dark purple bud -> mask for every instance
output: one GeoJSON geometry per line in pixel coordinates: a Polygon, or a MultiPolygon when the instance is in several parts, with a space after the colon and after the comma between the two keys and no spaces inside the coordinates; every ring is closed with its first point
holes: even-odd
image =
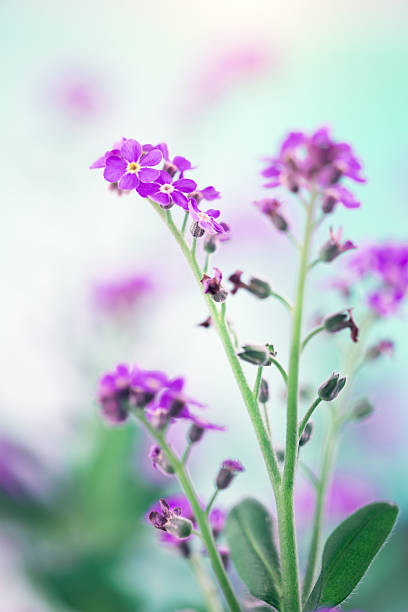
{"type": "Polygon", "coordinates": [[[322,210],[325,214],[329,214],[332,213],[336,206],[338,202],[337,198],[336,198],[332,195],[328,194],[324,197],[322,205],[322,210]]]}
{"type": "Polygon", "coordinates": [[[158,512],[156,511],[151,511],[149,515],[149,520],[153,525],[155,528],[161,530],[166,531],[165,526],[167,521],[165,517],[158,512]]]}
{"type": "Polygon", "coordinates": [[[356,421],[362,421],[372,415],[374,411],[374,406],[366,397],[356,402],[352,409],[351,414],[351,418],[356,421]]]}
{"type": "Polygon", "coordinates": [[[353,342],[358,342],[359,329],[356,324],[352,316],[351,309],[346,310],[332,315],[327,316],[324,320],[323,325],[326,331],[330,333],[336,333],[344,329],[349,328],[350,330],[351,338],[353,342]]]}
{"type": "Polygon", "coordinates": [[[366,355],[366,360],[375,360],[384,355],[388,355],[386,356],[392,357],[394,353],[394,342],[390,340],[385,339],[380,341],[376,344],[368,348],[366,355]]]}
{"type": "Polygon", "coordinates": [[[280,211],[282,204],[278,199],[274,198],[264,198],[264,199],[254,202],[256,206],[260,209],[262,213],[266,215],[271,221],[275,227],[278,231],[285,232],[288,230],[289,226],[287,221],[280,211]]]}
{"type": "Polygon", "coordinates": [[[318,388],[318,395],[321,400],[328,402],[333,401],[339,394],[345,385],[346,381],[346,378],[339,378],[339,374],[334,373],[318,388]]]}
{"type": "Polygon", "coordinates": [[[205,429],[194,423],[193,423],[190,428],[188,432],[188,439],[191,443],[195,443],[199,442],[202,438],[205,432],[205,429]]]}
{"type": "Polygon", "coordinates": [[[299,441],[299,446],[301,447],[308,443],[310,440],[312,436],[313,430],[313,426],[312,422],[309,421],[306,425],[302,434],[299,441]]]}
{"type": "Polygon", "coordinates": [[[168,161],[165,161],[163,168],[163,170],[167,172],[171,177],[174,177],[178,170],[176,166],[172,163],[168,161]]]}
{"type": "Polygon", "coordinates": [[[153,467],[165,475],[174,475],[174,469],[165,454],[159,446],[153,445],[150,450],[149,454],[149,458],[151,459],[153,467]]]}
{"type": "Polygon", "coordinates": [[[197,325],[205,328],[207,328],[211,327],[212,323],[212,319],[211,316],[208,316],[207,319],[197,325]]]}
{"type": "Polygon", "coordinates": [[[264,345],[244,345],[242,352],[238,353],[238,356],[243,360],[258,366],[270,366],[272,362],[272,357],[276,357],[276,352],[274,349],[273,345],[266,344],[264,345]]]}
{"type": "Polygon", "coordinates": [[[263,377],[261,380],[259,392],[259,396],[258,397],[260,402],[264,404],[264,403],[268,402],[270,394],[269,393],[269,387],[267,382],[263,377]]]}
{"type": "Polygon", "coordinates": [[[233,460],[225,460],[222,464],[220,469],[216,478],[216,485],[217,489],[222,490],[227,488],[230,484],[234,478],[237,473],[245,471],[242,465],[239,461],[233,460]]]}
{"type": "Polygon", "coordinates": [[[328,241],[324,243],[319,252],[319,260],[328,263],[332,261],[336,258],[343,253],[353,249],[357,248],[352,241],[346,241],[343,243],[341,243],[341,236],[342,232],[341,227],[338,231],[336,236],[333,232],[331,227],[330,229],[330,237],[328,241]]]}
{"type": "Polygon", "coordinates": [[[203,236],[205,232],[205,230],[200,226],[198,222],[194,222],[191,224],[190,231],[191,235],[195,238],[199,238],[203,236]]]}
{"type": "Polygon", "coordinates": [[[228,295],[228,290],[223,286],[222,281],[222,273],[218,268],[214,267],[214,277],[210,277],[205,274],[201,280],[204,288],[204,293],[210,295],[214,301],[219,302],[224,302],[228,295]]]}
{"type": "Polygon", "coordinates": [[[181,556],[187,559],[191,557],[191,547],[188,541],[184,540],[185,541],[180,541],[177,546],[178,551],[180,552],[181,556]]]}

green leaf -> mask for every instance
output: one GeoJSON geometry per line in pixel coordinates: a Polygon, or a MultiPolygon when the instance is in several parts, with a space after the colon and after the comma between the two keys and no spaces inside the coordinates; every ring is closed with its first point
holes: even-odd
{"type": "Polygon", "coordinates": [[[384,543],[391,531],[397,518],[398,509],[395,505],[384,502],[376,502],[363,507],[351,515],[332,532],[327,541],[324,548],[321,573],[309,598],[303,612],[312,612],[318,606],[334,606],[344,601],[360,581],[374,558],[384,543]]]}
{"type": "Polygon", "coordinates": [[[279,611],[280,607],[281,577],[279,560],[274,541],[272,517],[265,507],[255,499],[247,498],[234,507],[228,515],[226,526],[226,533],[232,561],[239,575],[253,596],[272,605],[279,611]]]}

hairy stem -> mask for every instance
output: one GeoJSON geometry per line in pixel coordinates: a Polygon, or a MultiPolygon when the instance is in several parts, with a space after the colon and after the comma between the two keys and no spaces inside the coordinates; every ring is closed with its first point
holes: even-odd
{"type": "Polygon", "coordinates": [[[292,335],[289,364],[288,385],[285,462],[280,496],[277,503],[282,571],[282,577],[285,608],[286,612],[300,612],[301,608],[297,547],[294,514],[294,485],[298,446],[298,402],[299,366],[303,305],[307,272],[309,251],[314,218],[315,195],[312,195],[311,200],[307,207],[307,216],[304,234],[303,246],[300,252],[300,265],[293,321],[292,335]]]}
{"type": "Polygon", "coordinates": [[[255,400],[258,400],[259,391],[262,377],[263,367],[264,366],[259,366],[258,369],[255,384],[253,393],[254,395],[255,400]]]}
{"type": "Polygon", "coordinates": [[[206,547],[213,569],[226,600],[232,612],[241,612],[241,608],[233,590],[218,551],[216,545],[208,520],[206,512],[202,509],[192,483],[183,463],[172,450],[161,433],[152,426],[141,410],[133,410],[132,412],[139,421],[149,432],[165,453],[173,468],[176,476],[190,504],[202,538],[206,547]]]}
{"type": "Polygon", "coordinates": [[[299,425],[298,430],[298,435],[299,439],[300,439],[305,428],[311,416],[316,408],[320,403],[322,401],[320,398],[316,398],[307,411],[305,415],[299,425]]]}

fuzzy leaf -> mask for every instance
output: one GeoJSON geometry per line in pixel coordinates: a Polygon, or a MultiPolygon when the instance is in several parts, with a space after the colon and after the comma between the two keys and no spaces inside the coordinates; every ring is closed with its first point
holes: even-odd
{"type": "Polygon", "coordinates": [[[255,499],[246,498],[232,509],[227,518],[226,533],[232,561],[239,575],[253,596],[272,605],[279,611],[280,603],[281,577],[279,559],[274,542],[272,517],[265,507],[255,499]]]}
{"type": "Polygon", "coordinates": [[[324,548],[321,573],[305,606],[304,612],[312,612],[319,606],[335,606],[344,601],[358,584],[393,528],[399,509],[393,504],[382,502],[376,502],[364,506],[351,515],[335,529],[329,537],[324,548]]]}

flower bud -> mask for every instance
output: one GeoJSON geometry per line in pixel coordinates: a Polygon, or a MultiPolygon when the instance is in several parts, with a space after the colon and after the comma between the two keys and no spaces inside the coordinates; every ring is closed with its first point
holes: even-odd
{"type": "Polygon", "coordinates": [[[285,451],[282,449],[277,449],[276,452],[276,456],[279,463],[283,463],[285,458],[285,451]]]}
{"type": "Polygon", "coordinates": [[[349,328],[350,330],[351,338],[353,342],[357,342],[358,338],[359,330],[353,318],[351,313],[351,309],[347,309],[347,310],[327,316],[323,321],[323,325],[326,331],[330,333],[336,333],[344,329],[349,328]]]}
{"type": "Polygon", "coordinates": [[[248,291],[260,299],[268,298],[271,294],[271,288],[269,284],[265,281],[255,277],[252,277],[249,282],[248,291]]]}
{"type": "Polygon", "coordinates": [[[190,231],[191,235],[195,238],[199,238],[203,236],[205,232],[206,231],[202,228],[201,227],[198,222],[193,222],[190,228],[190,231]]]}
{"type": "Polygon", "coordinates": [[[299,442],[299,447],[303,446],[309,442],[312,436],[313,430],[313,423],[309,421],[306,425],[303,432],[302,433],[299,442]]]}
{"type": "Polygon", "coordinates": [[[160,447],[156,445],[153,445],[150,450],[149,454],[149,458],[151,459],[153,467],[165,475],[173,475],[175,470],[160,447]]]}
{"type": "Polygon", "coordinates": [[[263,377],[261,380],[258,398],[260,402],[264,404],[264,403],[268,402],[270,396],[269,391],[269,387],[267,382],[263,377]]]}
{"type": "Polygon", "coordinates": [[[324,243],[321,248],[319,252],[319,260],[323,262],[330,263],[340,255],[343,253],[356,248],[356,245],[352,241],[348,240],[342,243],[341,241],[342,231],[341,227],[336,234],[333,231],[330,227],[330,235],[329,240],[324,243]]]}
{"type": "Polygon", "coordinates": [[[193,526],[192,522],[188,519],[184,517],[180,516],[173,515],[168,521],[166,525],[166,531],[172,535],[178,538],[186,538],[190,536],[192,532],[193,526]]]}
{"type": "Polygon", "coordinates": [[[264,345],[244,345],[242,352],[238,353],[238,356],[243,360],[258,366],[269,366],[272,362],[271,357],[277,356],[276,355],[273,345],[266,344],[264,345]]]}
{"type": "Polygon", "coordinates": [[[192,443],[196,443],[200,441],[204,435],[205,429],[194,423],[193,423],[190,428],[188,432],[188,440],[192,443]]]}
{"type": "Polygon", "coordinates": [[[363,398],[356,402],[356,403],[352,409],[351,416],[352,420],[358,421],[362,421],[369,417],[374,411],[374,406],[367,398],[363,398]]]}
{"type": "Polygon", "coordinates": [[[222,464],[220,469],[216,478],[216,485],[217,489],[222,490],[227,488],[230,484],[234,478],[237,473],[245,471],[243,467],[239,461],[231,460],[225,460],[222,464]]]}
{"type": "Polygon", "coordinates": [[[318,395],[321,400],[328,402],[333,401],[339,394],[345,385],[346,381],[345,377],[339,379],[339,374],[334,373],[318,388],[318,395]]]}

